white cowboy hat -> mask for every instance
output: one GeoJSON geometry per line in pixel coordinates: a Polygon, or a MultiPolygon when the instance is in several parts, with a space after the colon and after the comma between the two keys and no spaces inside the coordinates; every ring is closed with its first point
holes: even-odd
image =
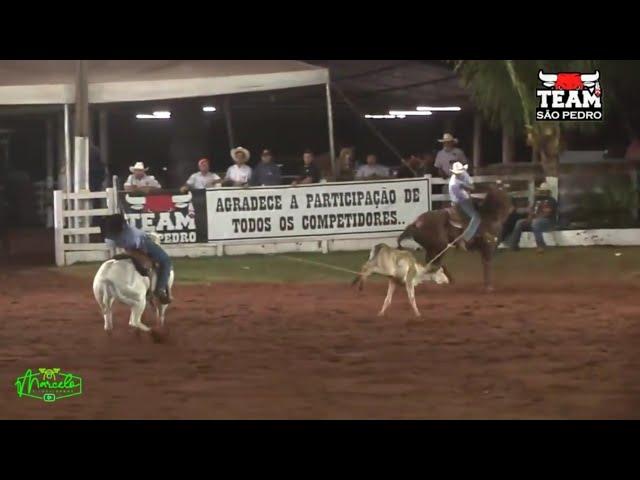
{"type": "Polygon", "coordinates": [[[145,167],[143,163],[144,162],[136,162],[135,165],[129,167],[130,172],[132,173],[137,170],[142,170],[146,172],[148,170],[148,166],[146,169],[145,167]]]}
{"type": "Polygon", "coordinates": [[[468,169],[468,165],[464,165],[460,162],[455,162],[452,167],[450,171],[454,174],[459,174],[464,172],[468,169]]]}
{"type": "Polygon", "coordinates": [[[543,182],[538,186],[537,190],[548,191],[550,191],[551,190],[549,184],[545,182],[543,182]]]}
{"type": "Polygon", "coordinates": [[[452,142],[457,143],[458,141],[458,139],[454,137],[453,136],[452,134],[448,133],[444,133],[443,137],[440,139],[438,139],[438,142],[442,143],[447,142],[452,142]]]}
{"type": "Polygon", "coordinates": [[[243,152],[247,160],[249,160],[250,156],[250,153],[246,148],[242,147],[238,147],[231,149],[231,151],[230,151],[232,159],[235,161],[235,154],[238,152],[243,152]]]}

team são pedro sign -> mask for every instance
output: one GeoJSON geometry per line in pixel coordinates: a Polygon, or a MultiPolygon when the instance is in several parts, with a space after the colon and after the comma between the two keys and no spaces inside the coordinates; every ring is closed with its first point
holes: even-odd
{"type": "Polygon", "coordinates": [[[162,244],[178,244],[201,243],[207,242],[207,225],[206,194],[204,190],[185,193],[164,191],[145,195],[138,195],[126,192],[119,192],[119,203],[123,207],[126,217],[130,224],[146,231],[154,231],[159,234],[162,244]]]}
{"type": "Polygon", "coordinates": [[[415,179],[315,184],[295,187],[217,188],[186,193],[164,193],[136,196],[122,192],[120,198],[129,223],[143,229],[155,231],[160,235],[162,243],[173,244],[216,242],[238,240],[259,240],[312,237],[353,238],[359,235],[400,232],[421,213],[429,209],[430,186],[429,178],[415,179]]]}

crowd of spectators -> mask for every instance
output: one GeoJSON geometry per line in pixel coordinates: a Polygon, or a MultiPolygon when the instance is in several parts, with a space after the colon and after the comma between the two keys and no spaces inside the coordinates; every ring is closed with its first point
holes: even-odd
{"type": "MultiPolygon", "coordinates": [[[[467,165],[467,159],[463,151],[457,147],[457,139],[446,132],[439,141],[443,148],[437,152],[415,153],[402,158],[399,168],[391,168],[380,163],[376,153],[370,152],[365,155],[362,164],[356,161],[354,149],[350,147],[342,148],[336,161],[336,171],[334,175],[323,175],[322,169],[316,164],[314,152],[309,149],[304,150],[301,161],[293,178],[286,179],[282,174],[281,167],[276,161],[271,149],[264,149],[259,160],[253,168],[248,164],[251,154],[248,149],[239,146],[231,150],[230,154],[234,164],[228,167],[223,178],[212,171],[210,159],[204,158],[197,161],[198,171],[192,174],[180,188],[182,192],[219,186],[232,186],[241,187],[258,186],[295,185],[315,183],[323,181],[363,181],[396,178],[410,178],[431,175],[446,178],[450,177],[450,166],[457,162],[467,165]]],[[[130,173],[124,185],[126,191],[145,193],[160,189],[161,185],[154,176],[148,174],[148,169],[143,162],[138,162],[129,168],[130,173]]]]}

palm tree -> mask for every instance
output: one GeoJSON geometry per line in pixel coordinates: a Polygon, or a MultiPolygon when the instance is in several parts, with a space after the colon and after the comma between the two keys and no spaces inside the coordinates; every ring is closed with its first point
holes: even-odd
{"type": "Polygon", "coordinates": [[[475,105],[492,127],[505,129],[509,133],[522,132],[533,151],[535,161],[540,162],[546,174],[550,176],[557,176],[558,159],[563,147],[562,134],[563,128],[594,128],[594,124],[569,124],[550,121],[535,121],[535,111],[537,100],[535,93],[538,83],[538,71],[553,72],[589,72],[599,68],[613,69],[613,64],[590,60],[490,60],[455,60],[455,70],[470,93],[475,105]]]}

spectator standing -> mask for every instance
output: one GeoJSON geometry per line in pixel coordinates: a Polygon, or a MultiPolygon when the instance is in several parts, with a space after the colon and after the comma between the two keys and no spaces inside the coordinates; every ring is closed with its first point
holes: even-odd
{"type": "Polygon", "coordinates": [[[231,150],[231,158],[235,161],[235,165],[230,166],[227,170],[223,184],[229,186],[247,186],[251,180],[252,170],[246,163],[247,163],[250,157],[250,152],[246,149],[242,147],[237,147],[231,150]]]}
{"type": "Polygon", "coordinates": [[[280,185],[282,184],[280,167],[274,163],[272,151],[268,149],[264,149],[261,156],[261,162],[255,168],[252,174],[250,184],[253,186],[265,186],[280,185]]]}
{"type": "Polygon", "coordinates": [[[148,193],[152,191],[161,189],[160,183],[156,180],[154,176],[147,175],[148,167],[145,167],[143,162],[136,162],[134,166],[128,167],[131,173],[124,184],[125,191],[130,192],[141,192],[148,193]]]}
{"type": "Polygon", "coordinates": [[[438,170],[439,174],[443,178],[449,178],[453,164],[457,162],[468,166],[468,161],[463,151],[456,146],[459,140],[449,133],[444,133],[443,137],[437,141],[443,144],[443,148],[437,153],[435,160],[435,166],[438,170]]]}
{"type": "Polygon", "coordinates": [[[199,190],[213,187],[222,183],[222,179],[218,175],[210,171],[210,163],[207,158],[203,158],[198,161],[198,172],[194,173],[189,177],[184,186],[181,187],[181,191],[184,193],[190,190],[199,190]]]}
{"type": "Polygon", "coordinates": [[[515,224],[510,243],[513,250],[518,250],[522,232],[526,230],[533,231],[538,253],[543,253],[546,246],[543,236],[543,232],[549,231],[554,227],[557,211],[557,202],[551,195],[549,185],[544,181],[537,190],[534,204],[527,218],[518,220],[515,224]]]}
{"type": "Polygon", "coordinates": [[[306,184],[315,183],[319,183],[321,177],[320,172],[318,168],[314,162],[314,153],[310,149],[306,149],[303,154],[303,166],[301,167],[300,174],[293,180],[292,185],[306,184]]]}
{"type": "Polygon", "coordinates": [[[377,156],[374,154],[368,154],[366,158],[366,164],[359,167],[356,173],[355,179],[360,180],[367,179],[365,180],[385,179],[390,177],[389,169],[382,165],[378,164],[377,160],[377,156]]]}

